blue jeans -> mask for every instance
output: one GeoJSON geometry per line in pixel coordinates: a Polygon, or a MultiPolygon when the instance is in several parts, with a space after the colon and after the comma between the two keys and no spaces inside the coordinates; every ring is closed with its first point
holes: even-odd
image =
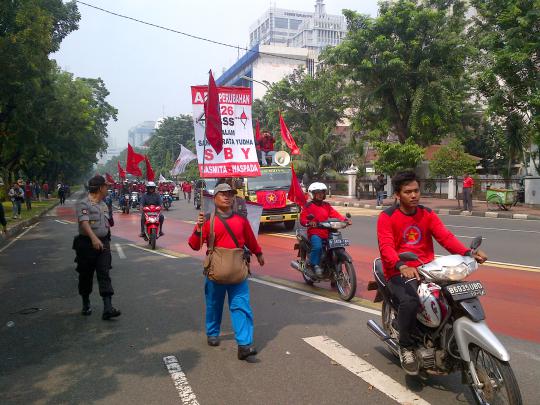
{"type": "Polygon", "coordinates": [[[378,206],[382,206],[383,205],[384,195],[384,191],[378,191],[377,194],[377,201],[376,205],[378,206]]]}
{"type": "Polygon", "coordinates": [[[320,265],[320,263],[322,252],[322,246],[323,240],[320,236],[316,235],[312,235],[310,238],[311,245],[311,249],[309,258],[311,266],[320,265]]]}
{"type": "Polygon", "coordinates": [[[250,304],[249,284],[247,280],[237,284],[218,284],[206,278],[205,283],[206,313],[206,332],[207,336],[219,336],[225,295],[227,292],[229,309],[236,340],[238,345],[251,345],[253,342],[253,316],[250,304]]]}

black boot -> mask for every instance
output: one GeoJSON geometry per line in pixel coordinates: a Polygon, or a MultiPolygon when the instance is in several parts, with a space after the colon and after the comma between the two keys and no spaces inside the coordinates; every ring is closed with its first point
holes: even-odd
{"type": "Polygon", "coordinates": [[[255,356],[257,354],[257,350],[253,347],[249,345],[238,345],[238,359],[241,360],[245,360],[249,357],[251,356],[255,356]]]}
{"type": "Polygon", "coordinates": [[[112,306],[112,301],[111,296],[104,296],[103,299],[104,305],[104,309],[102,317],[103,320],[108,320],[114,317],[117,317],[121,315],[121,312],[113,307],[112,306]]]}
{"type": "Polygon", "coordinates": [[[87,316],[91,314],[92,312],[92,310],[90,302],[89,295],[83,295],[82,298],[82,309],[81,313],[83,316],[87,316]]]}

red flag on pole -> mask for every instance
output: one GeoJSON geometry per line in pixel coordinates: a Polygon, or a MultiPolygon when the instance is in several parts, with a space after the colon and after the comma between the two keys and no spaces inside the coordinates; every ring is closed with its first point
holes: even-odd
{"type": "Polygon", "coordinates": [[[155,174],[152,168],[149,160],[147,156],[144,157],[145,161],[146,169],[146,173],[147,181],[154,181],[155,177],[155,174]]]}
{"type": "Polygon", "coordinates": [[[126,172],[138,177],[142,177],[142,172],[138,165],[141,161],[145,160],[145,156],[135,152],[128,142],[128,150],[126,164],[126,172]]]}
{"type": "Polygon", "coordinates": [[[107,183],[114,184],[115,184],[115,180],[114,179],[109,173],[105,173],[105,176],[107,183]]]}
{"type": "Polygon", "coordinates": [[[296,175],[293,165],[291,165],[291,175],[292,173],[291,183],[287,198],[291,201],[294,202],[303,208],[307,202],[303,191],[296,175]]]}
{"type": "Polygon", "coordinates": [[[207,99],[204,106],[205,118],[206,123],[205,130],[205,135],[208,142],[218,154],[222,151],[223,145],[222,127],[219,102],[218,91],[211,71],[210,69],[209,75],[208,92],[207,99]]]}
{"type": "Polygon", "coordinates": [[[126,174],[124,170],[121,166],[119,161],[117,162],[118,170],[118,175],[120,179],[124,179],[126,178],[126,174]]]}
{"type": "Polygon", "coordinates": [[[291,155],[299,155],[300,151],[288,129],[281,115],[281,113],[279,113],[280,126],[281,132],[282,137],[289,148],[291,152],[290,151],[291,155]]]}

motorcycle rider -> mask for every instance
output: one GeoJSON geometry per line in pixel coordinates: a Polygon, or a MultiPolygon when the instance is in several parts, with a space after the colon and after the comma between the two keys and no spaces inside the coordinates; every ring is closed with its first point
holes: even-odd
{"type": "Polygon", "coordinates": [[[308,190],[311,200],[301,212],[300,221],[301,225],[308,227],[307,234],[311,244],[311,248],[309,261],[315,274],[319,278],[323,276],[323,270],[320,266],[323,242],[328,239],[329,231],[325,229],[315,228],[320,221],[325,221],[331,218],[335,218],[343,221],[347,221],[349,225],[352,224],[351,220],[344,217],[340,214],[328,203],[324,201],[326,197],[327,187],[324,183],[318,182],[310,184],[308,190]],[[312,214],[313,218],[307,218],[312,214]]]}
{"type": "MultiPolygon", "coordinates": [[[[416,317],[420,304],[417,292],[420,276],[416,267],[434,260],[433,238],[443,247],[452,254],[471,255],[471,250],[464,246],[444,225],[438,216],[430,209],[419,204],[420,196],[419,180],[413,171],[403,171],[396,174],[392,179],[393,189],[397,204],[383,211],[379,216],[377,226],[377,234],[380,253],[384,274],[389,291],[398,303],[397,325],[399,334],[400,354],[400,359],[402,367],[407,373],[413,375],[418,374],[419,364],[414,351],[414,341],[410,335],[415,332],[416,317]],[[411,252],[416,254],[421,261],[407,262],[400,261],[399,254],[405,252],[411,252]]],[[[481,264],[488,259],[484,252],[477,250],[473,257],[481,264]]]]}
{"type": "MultiPolygon", "coordinates": [[[[145,237],[144,226],[145,228],[145,217],[143,207],[153,205],[162,207],[163,202],[161,197],[159,193],[156,193],[156,185],[153,181],[149,181],[146,185],[146,193],[142,195],[140,200],[141,214],[141,232],[140,237],[145,237]]],[[[159,236],[164,236],[163,230],[164,216],[160,212],[159,217],[160,229],[159,236]]]]}

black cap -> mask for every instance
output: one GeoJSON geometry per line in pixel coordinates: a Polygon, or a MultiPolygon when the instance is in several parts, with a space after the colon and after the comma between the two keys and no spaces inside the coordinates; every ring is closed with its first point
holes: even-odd
{"type": "Polygon", "coordinates": [[[95,175],[95,176],[91,178],[88,182],[88,187],[92,189],[96,189],[96,191],[100,187],[106,184],[105,178],[103,176],[99,175],[95,175]]]}

